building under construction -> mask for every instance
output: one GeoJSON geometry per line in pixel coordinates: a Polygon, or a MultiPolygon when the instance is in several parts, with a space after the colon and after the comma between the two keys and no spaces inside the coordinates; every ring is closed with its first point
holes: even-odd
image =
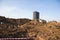
{"type": "Polygon", "coordinates": [[[35,11],[33,13],[33,20],[38,21],[39,21],[39,12],[35,11]]]}

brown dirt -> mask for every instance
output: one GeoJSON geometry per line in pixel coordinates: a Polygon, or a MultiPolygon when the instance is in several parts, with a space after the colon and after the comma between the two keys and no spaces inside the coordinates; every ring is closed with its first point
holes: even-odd
{"type": "Polygon", "coordinates": [[[43,22],[38,22],[33,20],[27,19],[17,19],[5,18],[1,17],[0,20],[0,37],[5,37],[3,38],[7,37],[5,38],[10,37],[12,38],[13,36],[14,38],[17,37],[17,38],[26,37],[34,38],[36,40],[60,40],[60,22],[54,21],[47,22],[43,23],[45,22],[41,23],[43,22]],[[2,22],[2,23],[1,24],[1,22],[2,22]]]}

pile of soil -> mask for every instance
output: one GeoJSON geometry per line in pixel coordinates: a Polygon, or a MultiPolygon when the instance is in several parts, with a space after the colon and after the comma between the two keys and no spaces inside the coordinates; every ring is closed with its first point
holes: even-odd
{"type": "Polygon", "coordinates": [[[40,22],[32,22],[34,21],[27,23],[21,26],[25,28],[24,29],[28,30],[28,36],[32,38],[35,38],[35,40],[60,40],[60,23],[55,21],[48,22],[44,23],[40,22]]]}
{"type": "Polygon", "coordinates": [[[21,28],[20,26],[30,21],[32,20],[28,19],[24,18],[25,19],[21,18],[23,19],[18,19],[8,18],[1,16],[0,17],[0,38],[16,38],[27,37],[27,31],[26,30],[21,28]]]}
{"type": "Polygon", "coordinates": [[[60,22],[55,21],[51,21],[47,22],[46,21],[42,22],[44,21],[40,22],[34,20],[26,19],[14,19],[2,17],[0,17],[0,38],[3,38],[1,37],[6,38],[28,38],[26,37],[33,38],[35,40],[60,40],[60,22]]]}

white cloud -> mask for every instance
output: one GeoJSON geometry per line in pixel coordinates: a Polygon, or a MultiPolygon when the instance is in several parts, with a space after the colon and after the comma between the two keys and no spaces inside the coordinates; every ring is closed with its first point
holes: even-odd
{"type": "Polygon", "coordinates": [[[31,18],[32,13],[30,11],[25,9],[20,8],[13,6],[15,7],[9,6],[1,6],[0,9],[0,16],[3,16],[11,18],[31,18]],[[31,13],[31,15],[29,14],[31,13]],[[30,16],[29,17],[29,15],[30,15],[30,16]]]}
{"type": "Polygon", "coordinates": [[[5,7],[0,7],[0,13],[7,13],[12,11],[16,9],[17,8],[13,7],[3,6],[5,7]]]}
{"type": "Polygon", "coordinates": [[[17,8],[15,7],[5,6],[1,6],[0,9],[0,16],[7,16],[12,15],[9,13],[13,11],[17,8]]]}

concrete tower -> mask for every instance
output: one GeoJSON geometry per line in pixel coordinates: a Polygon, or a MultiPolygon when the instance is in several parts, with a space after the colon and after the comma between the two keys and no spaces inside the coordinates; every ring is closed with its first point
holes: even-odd
{"type": "Polygon", "coordinates": [[[35,11],[33,13],[33,20],[38,21],[39,21],[39,12],[35,11]]]}

